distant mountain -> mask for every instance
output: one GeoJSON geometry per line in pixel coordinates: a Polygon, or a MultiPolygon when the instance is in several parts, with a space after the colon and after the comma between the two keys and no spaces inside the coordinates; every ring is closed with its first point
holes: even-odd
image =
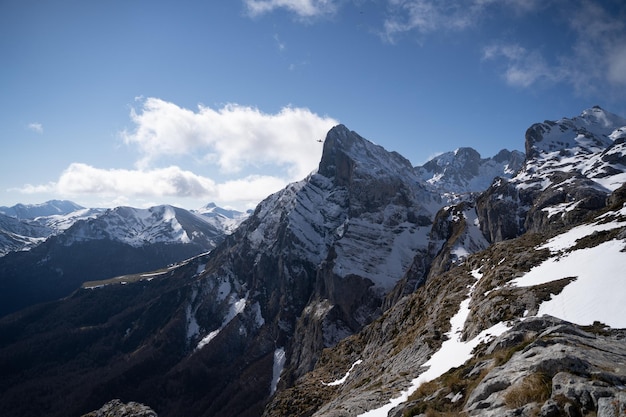
{"type": "Polygon", "coordinates": [[[27,250],[41,243],[52,234],[52,230],[33,221],[21,220],[0,213],[0,257],[11,251],[27,250]]]}
{"type": "Polygon", "coordinates": [[[80,210],[85,208],[70,201],[64,200],[52,200],[39,204],[17,204],[11,207],[0,206],[0,214],[1,214],[21,220],[22,219],[33,219],[44,216],[63,215],[80,210]]]}
{"type": "Polygon", "coordinates": [[[93,218],[105,211],[101,209],[81,209],[65,214],[57,214],[32,218],[24,218],[20,219],[0,214],[0,257],[10,252],[17,251],[29,250],[33,247],[45,241],[48,237],[56,235],[63,232],[77,221],[83,219],[88,219],[93,218]]]}
{"type": "Polygon", "coordinates": [[[416,169],[421,179],[431,185],[440,192],[446,194],[461,194],[481,192],[487,189],[496,177],[511,178],[522,167],[525,155],[521,152],[515,151],[502,150],[492,158],[481,158],[480,154],[472,148],[464,147],[451,152],[447,152],[435,157],[416,169]]]}
{"type": "Polygon", "coordinates": [[[5,242],[25,245],[20,250],[30,247],[29,251],[11,252],[0,258],[0,314],[5,314],[38,302],[48,301],[68,295],[85,281],[99,280],[121,275],[157,269],[213,249],[228,234],[204,216],[171,206],[157,206],[147,209],[120,207],[104,211],[81,209],[69,214],[44,217],[19,222],[12,218],[5,218],[7,227],[0,223],[1,230],[15,230],[1,235],[12,237],[14,242],[6,238],[5,242]],[[32,236],[39,232],[42,237],[20,240],[19,233],[32,236]]]}
{"type": "MultiPolygon", "coordinates": [[[[526,132],[526,157],[518,173],[493,179],[487,189],[452,205],[446,193],[467,190],[472,177],[458,174],[446,183],[467,188],[438,189],[403,157],[377,146],[340,124],[328,132],[317,172],[266,198],[244,222],[212,250],[155,272],[93,283],[58,301],[31,307],[0,319],[0,398],[4,415],[82,415],[114,400],[142,402],[161,416],[408,416],[433,415],[505,416],[616,415],[624,411],[626,374],[626,339],[623,267],[626,263],[626,188],[621,177],[626,171],[623,133],[626,120],[594,107],[574,118],[534,125],[526,132]]],[[[117,244],[128,248],[152,232],[129,228],[129,219],[159,230],[158,236],[181,238],[184,220],[164,205],[150,212],[110,211],[117,216],[99,224],[108,224],[107,249],[117,244]],[[155,214],[161,221],[146,220],[155,214]]],[[[72,245],[99,242],[84,223],[67,237],[72,245]]],[[[449,159],[448,166],[475,166],[478,157],[470,151],[459,151],[449,159]]],[[[51,264],[45,256],[20,265],[51,264]]],[[[61,243],[64,233],[25,253],[32,254],[53,239],[61,243]]],[[[74,250],[71,266],[84,257],[74,250]]],[[[40,253],[55,258],[52,249],[40,253]]]]}
{"type": "Polygon", "coordinates": [[[252,213],[252,211],[242,212],[235,210],[218,207],[215,203],[210,203],[205,206],[197,210],[192,210],[195,214],[200,214],[208,219],[213,225],[219,229],[224,230],[227,234],[231,234],[239,225],[244,220],[252,213]]]}

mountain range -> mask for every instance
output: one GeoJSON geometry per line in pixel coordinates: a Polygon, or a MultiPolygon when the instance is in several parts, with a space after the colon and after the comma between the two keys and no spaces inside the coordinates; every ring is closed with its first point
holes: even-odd
{"type": "MultiPolygon", "coordinates": [[[[145,267],[136,277],[90,282],[61,300],[32,306],[0,319],[0,397],[6,416],[41,414],[77,416],[130,401],[146,404],[160,416],[354,416],[473,415],[500,416],[619,415],[626,403],[626,326],[623,300],[626,228],[626,120],[595,106],[572,118],[534,124],[526,131],[525,154],[505,150],[486,160],[468,147],[444,154],[417,168],[396,152],[388,152],[340,124],[328,132],[317,171],[267,198],[236,228],[210,251],[154,272],[145,267]]],[[[140,212],[122,208],[110,210],[113,219],[101,216],[79,222],[28,251],[39,263],[63,245],[89,244],[107,233],[133,249],[147,236],[169,240],[200,223],[166,205],[140,212]],[[128,226],[130,220],[149,226],[138,233],[128,226]]],[[[45,284],[34,275],[26,280],[39,287],[45,284]]],[[[48,273],[47,282],[57,285],[61,278],[48,273]]],[[[103,252],[102,247],[90,247],[86,252],[103,252]]]]}
{"type": "Polygon", "coordinates": [[[112,209],[87,209],[68,201],[55,201],[34,205],[20,205],[0,208],[0,241],[2,249],[0,260],[0,314],[6,314],[39,302],[49,301],[68,295],[86,281],[99,280],[161,268],[211,250],[245,218],[248,214],[230,210],[220,209],[212,203],[196,211],[189,211],[171,206],[157,206],[146,209],[119,207],[112,209]]]}

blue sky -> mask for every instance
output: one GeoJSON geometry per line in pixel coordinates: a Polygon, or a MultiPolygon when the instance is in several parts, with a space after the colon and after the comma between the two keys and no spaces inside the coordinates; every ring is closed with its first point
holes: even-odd
{"type": "Polygon", "coordinates": [[[503,148],[524,150],[524,132],[532,123],[575,116],[595,104],[626,117],[626,6],[622,1],[542,0],[290,0],[164,1],[0,0],[0,141],[0,205],[41,202],[55,198],[68,199],[89,207],[144,206],[166,203],[196,209],[209,202],[241,209],[253,207],[260,199],[315,170],[323,147],[318,142],[332,126],[340,122],[388,150],[398,151],[417,166],[436,154],[468,145],[487,158],[503,148]]]}

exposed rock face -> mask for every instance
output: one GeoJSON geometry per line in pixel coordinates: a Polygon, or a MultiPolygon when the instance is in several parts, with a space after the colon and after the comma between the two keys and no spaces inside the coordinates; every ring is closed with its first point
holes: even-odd
{"type": "Polygon", "coordinates": [[[82,417],[157,417],[157,414],[149,407],[139,403],[134,402],[130,402],[126,404],[122,403],[118,398],[107,403],[100,409],[83,415],[82,417]]]}
{"type": "Polygon", "coordinates": [[[424,188],[406,159],[369,142],[342,126],[337,126],[328,133],[318,173],[268,198],[258,206],[255,212],[215,254],[198,284],[197,294],[205,294],[190,302],[203,335],[215,330],[216,323],[209,321],[204,311],[218,311],[215,306],[221,305],[222,312],[232,308],[233,300],[242,300],[248,306],[256,306],[261,321],[250,320],[252,327],[244,327],[249,339],[256,334],[265,341],[254,339],[248,345],[266,346],[268,356],[278,347],[285,347],[287,359],[280,384],[288,384],[310,370],[317,360],[321,351],[360,329],[380,315],[383,298],[402,278],[418,253],[428,256],[426,239],[434,213],[441,205],[439,196],[424,188]],[[230,294],[212,295],[217,287],[227,289],[230,294]]]}

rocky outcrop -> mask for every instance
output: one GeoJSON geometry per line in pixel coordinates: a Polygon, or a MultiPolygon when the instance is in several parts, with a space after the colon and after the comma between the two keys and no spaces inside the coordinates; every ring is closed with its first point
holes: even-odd
{"type": "Polygon", "coordinates": [[[139,403],[134,402],[124,403],[117,399],[115,399],[105,404],[102,408],[83,415],[82,417],[157,417],[157,414],[149,407],[139,403]]]}
{"type": "MultiPolygon", "coordinates": [[[[539,317],[525,320],[494,341],[485,351],[486,356],[505,350],[514,352],[507,361],[491,368],[468,395],[463,410],[471,416],[525,416],[538,415],[543,417],[565,415],[586,415],[591,412],[606,416],[605,403],[620,403],[626,381],[626,370],[622,365],[626,357],[626,332],[609,330],[600,325],[584,330],[577,326],[551,317],[539,317]]],[[[468,374],[476,373],[474,367],[468,367],[468,374]]]]}

